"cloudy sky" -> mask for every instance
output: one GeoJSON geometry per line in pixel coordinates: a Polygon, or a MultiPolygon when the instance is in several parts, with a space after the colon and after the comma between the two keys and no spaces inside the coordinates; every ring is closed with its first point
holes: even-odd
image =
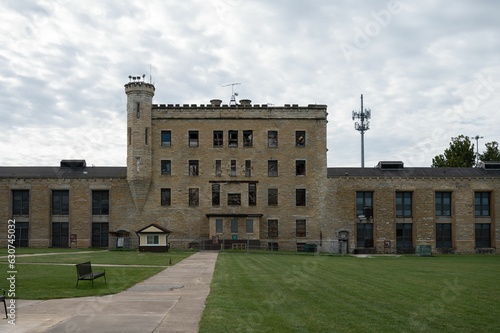
{"type": "Polygon", "coordinates": [[[124,166],[126,159],[126,100],[123,85],[129,81],[128,76],[145,74],[148,82],[150,75],[156,87],[155,103],[206,104],[215,97],[229,103],[231,88],[223,85],[234,83],[240,99],[246,98],[257,104],[326,104],[328,108],[328,166],[360,166],[360,133],[355,130],[351,111],[360,111],[360,95],[364,94],[364,106],[371,109],[370,129],[365,133],[365,165],[371,167],[381,160],[403,160],[406,166],[430,166],[433,158],[449,146],[451,138],[459,135],[480,136],[479,151],[484,152],[486,142],[500,141],[500,20],[500,2],[493,0],[421,0],[417,1],[357,0],[157,0],[139,1],[1,0],[0,6],[0,165],[58,165],[61,159],[86,159],[88,165],[124,166]]]}

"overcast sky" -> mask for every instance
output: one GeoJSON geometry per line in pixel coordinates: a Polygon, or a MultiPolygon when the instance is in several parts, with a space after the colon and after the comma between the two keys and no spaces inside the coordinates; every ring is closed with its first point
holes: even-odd
{"type": "Polygon", "coordinates": [[[498,126],[500,122],[500,2],[495,0],[343,1],[321,0],[157,0],[139,1],[1,0],[0,5],[0,165],[59,165],[60,159],[85,159],[88,165],[105,166],[126,166],[126,98],[123,85],[129,81],[128,76],[145,74],[148,82],[150,75],[156,88],[155,103],[170,104],[207,104],[210,99],[219,98],[228,104],[231,94],[230,83],[242,83],[234,87],[241,99],[251,99],[254,104],[326,104],[328,108],[328,166],[361,166],[361,134],[353,128],[352,111],[360,111],[360,95],[364,94],[364,106],[371,109],[370,129],[365,133],[365,166],[371,167],[381,160],[401,160],[408,166],[430,166],[433,158],[449,147],[451,137],[480,135],[479,152],[485,151],[485,142],[500,141],[498,126]]]}

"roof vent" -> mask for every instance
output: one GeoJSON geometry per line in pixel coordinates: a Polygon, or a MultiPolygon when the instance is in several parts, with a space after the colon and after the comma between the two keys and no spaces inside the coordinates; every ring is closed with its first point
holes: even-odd
{"type": "Polygon", "coordinates": [[[480,166],[482,168],[486,170],[500,170],[500,161],[481,161],[480,166]]]}
{"type": "Polygon", "coordinates": [[[381,169],[386,170],[404,169],[404,163],[401,161],[379,161],[379,162],[376,167],[381,169]]]}
{"type": "Polygon", "coordinates": [[[72,168],[70,169],[85,168],[86,166],[86,161],[84,160],[61,160],[60,165],[61,168],[72,168]]]}

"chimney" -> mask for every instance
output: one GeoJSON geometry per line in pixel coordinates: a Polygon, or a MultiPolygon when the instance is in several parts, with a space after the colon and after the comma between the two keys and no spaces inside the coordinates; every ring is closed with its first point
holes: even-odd
{"type": "Polygon", "coordinates": [[[250,106],[251,104],[251,100],[249,99],[242,99],[239,101],[241,106],[250,106]]]}
{"type": "Polygon", "coordinates": [[[222,102],[222,100],[218,99],[214,99],[210,100],[211,105],[214,107],[220,107],[222,102]]]}

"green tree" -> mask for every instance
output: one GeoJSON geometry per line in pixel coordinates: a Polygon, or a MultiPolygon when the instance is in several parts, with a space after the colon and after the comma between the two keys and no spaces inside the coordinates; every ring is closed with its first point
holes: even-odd
{"type": "Polygon", "coordinates": [[[445,149],[444,154],[437,155],[432,161],[432,167],[473,167],[475,164],[475,160],[476,156],[474,150],[474,144],[472,144],[469,137],[462,135],[457,136],[459,137],[452,138],[449,149],[445,149]]]}
{"type": "Polygon", "coordinates": [[[485,145],[487,149],[486,150],[483,154],[479,154],[479,160],[482,161],[500,161],[500,152],[498,147],[498,143],[495,141],[491,141],[493,142],[486,143],[485,145]]]}

